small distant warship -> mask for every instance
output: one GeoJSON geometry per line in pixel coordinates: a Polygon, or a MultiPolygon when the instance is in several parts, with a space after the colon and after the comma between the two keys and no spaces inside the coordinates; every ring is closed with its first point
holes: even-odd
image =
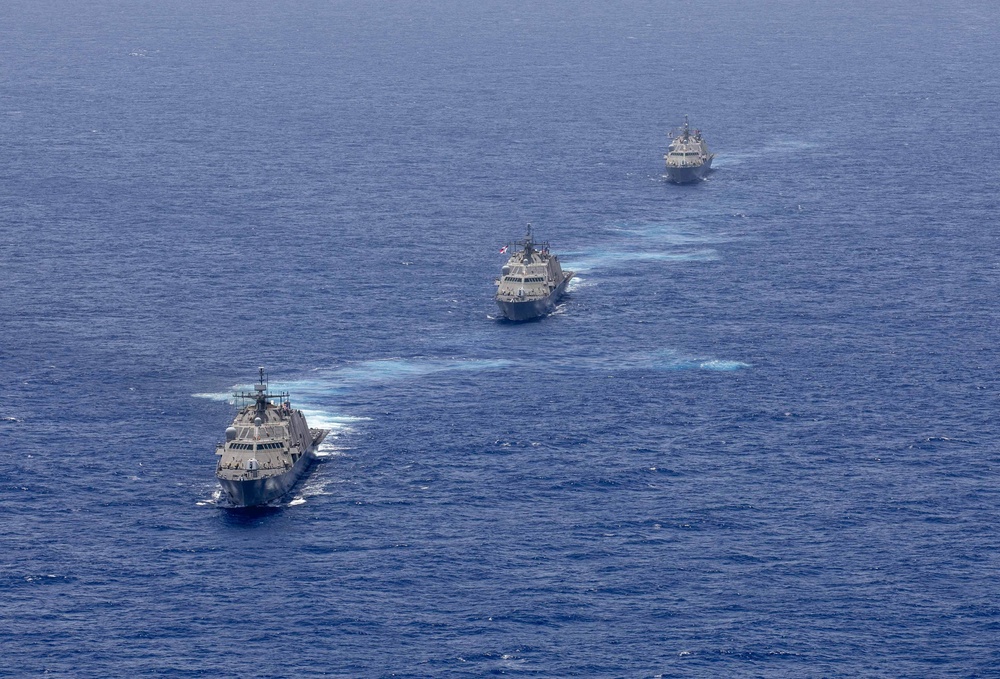
{"type": "Polygon", "coordinates": [[[501,249],[501,253],[506,253],[511,247],[516,248],[502,269],[501,277],[495,281],[497,288],[495,300],[504,316],[513,321],[529,320],[550,313],[565,292],[568,283],[575,272],[562,270],[558,257],[550,253],[548,243],[534,243],[530,224],[528,224],[526,239],[508,245],[501,249]]]}
{"type": "Polygon", "coordinates": [[[665,157],[667,178],[672,182],[681,184],[699,181],[710,171],[712,161],[715,155],[709,152],[707,144],[703,138],[700,130],[690,131],[687,115],[683,126],[668,135],[672,139],[665,157]]]}
{"type": "Polygon", "coordinates": [[[260,378],[253,393],[239,392],[233,394],[234,398],[244,405],[226,432],[226,441],[218,445],[216,454],[219,458],[216,475],[231,505],[235,507],[252,507],[265,505],[286,495],[314,461],[317,448],[330,431],[322,429],[310,429],[302,412],[291,408],[288,392],[269,394],[264,369],[260,367],[260,378]]]}

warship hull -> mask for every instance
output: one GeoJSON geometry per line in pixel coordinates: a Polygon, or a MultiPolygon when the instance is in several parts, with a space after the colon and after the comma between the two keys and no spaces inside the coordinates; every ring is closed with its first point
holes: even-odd
{"type": "Polygon", "coordinates": [[[305,475],[316,460],[316,450],[328,432],[321,430],[308,450],[286,471],[280,474],[264,475],[262,470],[247,473],[256,475],[256,478],[246,478],[234,479],[218,478],[232,508],[248,508],[266,505],[281,498],[289,493],[300,479],[305,475]]]}
{"type": "Polygon", "coordinates": [[[709,158],[707,162],[701,165],[684,167],[668,166],[666,170],[668,180],[674,183],[681,184],[692,183],[700,181],[706,176],[711,169],[712,158],[709,158]]]}
{"type": "Polygon", "coordinates": [[[569,272],[560,284],[550,294],[545,297],[531,300],[512,302],[503,301],[498,299],[497,303],[503,315],[508,319],[514,321],[526,321],[546,315],[552,312],[559,300],[565,293],[569,280],[573,277],[573,273],[569,272]]]}

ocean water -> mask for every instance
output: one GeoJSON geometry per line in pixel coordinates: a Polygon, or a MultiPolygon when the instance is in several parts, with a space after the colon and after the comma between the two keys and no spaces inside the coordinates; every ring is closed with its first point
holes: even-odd
{"type": "Polygon", "coordinates": [[[988,0],[845,2],[489,1],[223,0],[6,0],[0,12],[0,676],[351,677],[1000,677],[1000,478],[998,377],[1000,14],[988,0]],[[226,394],[252,381],[260,364],[316,424],[333,430],[312,473],[280,507],[244,514],[220,509],[213,447],[236,412],[226,394]],[[500,322],[491,298],[501,245],[522,235],[528,221],[578,277],[556,314],[535,323],[500,322]],[[670,186],[661,176],[666,133],[688,114],[718,155],[711,179],[695,186],[670,186]]]}

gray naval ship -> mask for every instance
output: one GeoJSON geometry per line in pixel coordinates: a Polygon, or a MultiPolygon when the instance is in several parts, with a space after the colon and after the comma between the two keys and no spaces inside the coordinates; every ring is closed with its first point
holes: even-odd
{"type": "Polygon", "coordinates": [[[219,456],[216,475],[231,505],[235,507],[253,507],[267,504],[286,495],[314,461],[317,448],[330,431],[322,429],[310,429],[302,412],[291,408],[288,392],[269,394],[263,367],[260,368],[260,380],[253,393],[237,392],[233,397],[243,406],[226,433],[226,441],[218,445],[215,455],[219,456]]]}
{"type": "Polygon", "coordinates": [[[710,170],[712,161],[715,155],[709,152],[707,144],[699,130],[690,131],[687,115],[683,126],[668,135],[672,139],[665,157],[667,178],[671,181],[679,184],[696,182],[703,179],[710,170]]]}
{"type": "Polygon", "coordinates": [[[495,281],[497,288],[495,299],[503,315],[508,319],[515,321],[529,320],[550,313],[565,292],[568,283],[575,274],[571,271],[563,271],[557,256],[550,254],[548,243],[534,243],[529,223],[525,239],[504,247],[500,252],[507,252],[512,246],[516,248],[502,269],[501,277],[495,281]]]}

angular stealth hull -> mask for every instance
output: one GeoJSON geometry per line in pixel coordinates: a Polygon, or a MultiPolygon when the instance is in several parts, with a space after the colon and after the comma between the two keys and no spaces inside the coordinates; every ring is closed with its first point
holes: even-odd
{"type": "Polygon", "coordinates": [[[681,184],[692,183],[700,181],[706,176],[711,169],[712,157],[709,157],[707,161],[703,164],[695,166],[686,166],[682,167],[676,166],[667,166],[666,170],[668,180],[674,183],[681,184]]]}
{"type": "Polygon", "coordinates": [[[289,493],[301,476],[304,475],[315,459],[315,455],[311,453],[301,457],[290,470],[284,473],[277,475],[253,479],[238,480],[218,479],[233,507],[251,507],[265,505],[284,496],[289,493]]]}
{"type": "Polygon", "coordinates": [[[702,136],[700,130],[696,129],[692,131],[686,115],[683,126],[669,134],[671,141],[667,152],[664,157],[666,165],[666,175],[669,181],[679,184],[694,183],[704,179],[710,170],[714,154],[710,153],[706,140],[702,136]]]}
{"type": "Polygon", "coordinates": [[[267,470],[248,471],[244,478],[234,479],[218,478],[231,506],[235,508],[246,508],[264,506],[287,495],[308,471],[316,459],[316,451],[327,433],[324,429],[319,432],[308,450],[286,471],[282,473],[264,476],[262,472],[267,470]]]}
{"type": "Polygon", "coordinates": [[[543,316],[552,312],[559,300],[564,294],[569,281],[574,276],[573,272],[567,272],[562,282],[547,296],[531,300],[512,302],[496,300],[501,312],[507,319],[514,321],[522,321],[529,320],[543,316]]]}

